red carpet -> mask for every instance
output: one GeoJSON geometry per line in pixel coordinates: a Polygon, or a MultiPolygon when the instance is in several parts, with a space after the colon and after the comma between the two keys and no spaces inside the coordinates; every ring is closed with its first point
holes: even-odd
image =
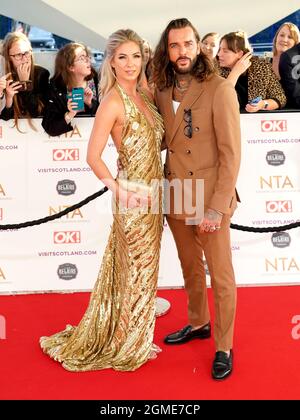
{"type": "MultiPolygon", "coordinates": [[[[234,350],[234,372],[225,382],[216,382],[211,379],[210,372],[214,351],[213,340],[196,340],[180,346],[164,346],[162,337],[186,324],[186,298],[183,290],[174,290],[160,291],[159,296],[167,298],[171,303],[171,309],[168,314],[157,319],[155,341],[163,350],[156,360],[149,362],[137,371],[125,373],[109,370],[81,373],[73,373],[65,371],[60,364],[49,359],[39,348],[38,342],[40,335],[47,335],[63,329],[67,323],[76,324],[83,314],[89,298],[88,293],[9,296],[0,296],[0,314],[6,318],[6,339],[0,339],[0,399],[164,399],[298,399],[300,395],[300,339],[292,339],[292,317],[298,314],[300,319],[300,288],[296,286],[276,287],[238,288],[238,304],[234,350]]],[[[212,304],[211,289],[208,296],[212,304]]]]}

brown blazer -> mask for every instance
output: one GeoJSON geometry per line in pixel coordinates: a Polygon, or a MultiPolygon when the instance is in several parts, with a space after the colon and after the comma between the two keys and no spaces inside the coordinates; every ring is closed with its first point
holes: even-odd
{"type": "MultiPolygon", "coordinates": [[[[175,115],[172,104],[172,87],[155,92],[156,102],[165,124],[165,140],[167,151],[165,167],[165,176],[167,180],[171,181],[177,178],[182,181],[186,179],[204,179],[204,208],[211,208],[226,214],[232,215],[236,207],[236,194],[235,187],[240,164],[240,121],[239,106],[236,93],[232,84],[219,76],[214,75],[204,82],[199,82],[193,79],[189,88],[175,115]],[[191,140],[184,133],[184,129],[187,124],[184,120],[184,109],[191,109],[193,130],[191,140]]],[[[179,219],[185,219],[192,216],[183,211],[182,214],[174,214],[174,197],[171,190],[171,203],[170,216],[179,219]]],[[[195,185],[192,186],[193,201],[195,205],[195,185]]]]}

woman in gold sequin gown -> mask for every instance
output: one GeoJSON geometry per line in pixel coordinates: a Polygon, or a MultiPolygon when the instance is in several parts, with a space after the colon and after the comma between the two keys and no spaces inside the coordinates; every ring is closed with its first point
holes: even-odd
{"type": "Polygon", "coordinates": [[[112,368],[116,370],[131,371],[138,368],[153,356],[159,349],[153,343],[155,320],[155,301],[158,273],[160,246],[163,223],[160,189],[156,189],[156,193],[149,189],[154,180],[161,181],[163,177],[160,148],[163,132],[162,120],[147,93],[139,90],[138,83],[141,77],[142,59],[142,40],[132,30],[120,30],[111,35],[108,41],[106,58],[102,67],[100,87],[102,98],[95,120],[89,143],[87,160],[94,172],[111,190],[115,199],[113,224],[97,280],[91,295],[88,307],[82,319],[77,327],[68,325],[65,330],[48,337],[42,337],[39,341],[44,352],[54,359],[62,363],[64,368],[71,371],[82,371],[112,368]],[[115,181],[101,157],[110,134],[115,143],[123,169],[115,181]],[[138,191],[135,186],[145,185],[138,191]]]}

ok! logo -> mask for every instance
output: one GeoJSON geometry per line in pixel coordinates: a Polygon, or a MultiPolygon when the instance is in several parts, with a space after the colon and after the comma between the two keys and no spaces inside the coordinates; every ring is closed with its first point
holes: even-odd
{"type": "Polygon", "coordinates": [[[261,123],[261,131],[264,132],[283,132],[287,131],[287,120],[262,120],[261,123]]]}
{"type": "Polygon", "coordinates": [[[81,243],[81,235],[80,231],[56,231],[58,232],[54,232],[53,237],[55,245],[56,244],[72,244],[81,243]]]}
{"type": "Polygon", "coordinates": [[[292,201],[290,200],[276,200],[272,201],[266,201],[266,212],[269,213],[285,213],[292,212],[292,201]]]}
{"type": "Polygon", "coordinates": [[[53,161],[78,161],[79,159],[79,149],[71,148],[73,149],[54,149],[53,152],[53,161]]]}

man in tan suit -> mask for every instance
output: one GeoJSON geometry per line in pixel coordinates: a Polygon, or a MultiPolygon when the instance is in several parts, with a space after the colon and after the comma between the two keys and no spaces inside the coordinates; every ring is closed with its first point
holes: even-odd
{"type": "Polygon", "coordinates": [[[174,192],[174,188],[170,189],[170,209],[167,220],[175,240],[182,268],[185,286],[188,296],[188,311],[189,325],[165,338],[166,344],[180,344],[196,338],[200,339],[209,338],[211,334],[210,317],[207,299],[206,280],[203,257],[204,253],[210,273],[215,305],[214,333],[216,352],[212,368],[213,379],[223,379],[231,373],[233,356],[233,334],[236,304],[236,288],[232,262],[230,238],[230,218],[235,210],[237,201],[235,188],[240,162],[240,122],[239,107],[234,87],[231,83],[216,75],[211,61],[200,53],[200,36],[189,20],[183,18],[171,21],[163,33],[155,52],[153,80],[156,87],[156,102],[165,124],[165,146],[167,150],[165,169],[166,180],[172,183],[175,179],[180,181],[191,180],[191,191],[183,191],[184,200],[192,194],[192,199],[197,209],[193,214],[183,211],[178,213],[178,201],[182,195],[174,192]],[[204,179],[204,201],[199,202],[196,195],[196,184],[199,179],[204,179]],[[199,208],[204,205],[204,215],[199,219],[199,208]]]}

